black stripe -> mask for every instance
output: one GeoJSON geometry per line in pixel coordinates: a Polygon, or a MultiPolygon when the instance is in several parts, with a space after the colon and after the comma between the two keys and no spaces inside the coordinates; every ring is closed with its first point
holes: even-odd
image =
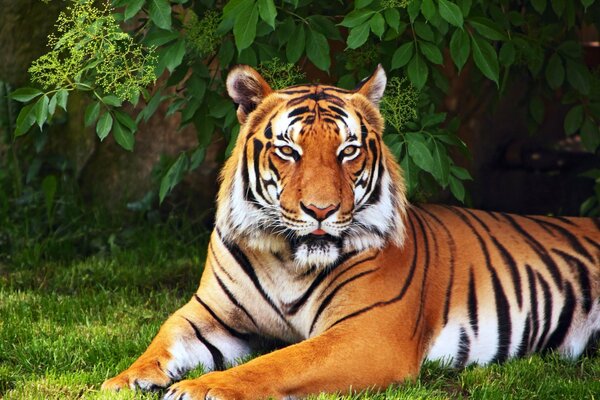
{"type": "MultiPolygon", "coordinates": [[[[337,280],[341,276],[351,269],[364,263],[365,262],[370,261],[376,258],[381,253],[378,252],[361,260],[358,260],[345,268],[339,271],[335,276],[330,279],[330,281],[320,294],[320,296],[329,290],[329,289],[337,280]]],[[[324,271],[327,275],[331,275],[331,269],[328,269],[328,271],[324,271]]],[[[356,255],[359,253],[355,250],[352,255],[356,255]]],[[[344,260],[344,262],[346,261],[348,260],[344,260]]]]}
{"type": "Polygon", "coordinates": [[[583,303],[582,305],[585,312],[588,313],[591,311],[592,303],[592,291],[589,276],[589,272],[584,263],[577,258],[558,249],[553,249],[552,251],[562,257],[569,266],[571,270],[577,277],[579,282],[580,292],[583,298],[583,303]]]}
{"type": "Polygon", "coordinates": [[[519,308],[521,309],[523,301],[522,296],[521,278],[519,273],[517,267],[515,260],[509,252],[494,236],[490,236],[494,244],[500,253],[504,262],[509,268],[512,279],[514,286],[514,290],[519,308]]]}
{"type": "Polygon", "coordinates": [[[474,275],[473,271],[473,267],[471,265],[469,276],[468,304],[469,318],[470,324],[476,337],[478,336],[478,305],[474,275]]]}
{"type": "Polygon", "coordinates": [[[194,294],[194,299],[203,306],[210,315],[227,331],[230,335],[240,339],[247,340],[251,335],[244,333],[238,331],[227,324],[200,298],[198,294],[194,294]]]}
{"type": "Polygon", "coordinates": [[[437,222],[447,234],[446,240],[448,241],[447,245],[449,246],[450,250],[450,254],[449,265],[450,271],[449,280],[446,289],[446,293],[444,307],[444,311],[443,316],[444,326],[447,325],[448,321],[449,312],[452,293],[452,289],[454,281],[455,258],[456,250],[456,245],[452,234],[443,221],[434,214],[428,210],[422,207],[418,207],[419,209],[437,222]]]}
{"type": "Polygon", "coordinates": [[[273,135],[272,132],[272,124],[270,120],[267,126],[264,131],[264,134],[265,138],[270,139],[271,139],[273,135]]]}
{"type": "Polygon", "coordinates": [[[597,241],[593,240],[586,236],[586,237],[583,238],[598,251],[600,252],[600,243],[597,241]]]}
{"type": "Polygon", "coordinates": [[[263,298],[284,322],[288,325],[290,324],[285,318],[280,309],[274,304],[273,300],[269,297],[260,283],[255,271],[250,261],[240,248],[236,244],[224,241],[223,240],[224,245],[252,282],[257,291],[260,293],[263,298]]]}
{"type": "MultiPolygon", "coordinates": [[[[305,106],[303,107],[299,107],[295,109],[288,113],[288,118],[296,117],[297,116],[306,113],[307,113],[311,110],[307,107],[305,106]]],[[[291,122],[290,125],[293,125],[291,122]]]]}
{"type": "MultiPolygon", "coordinates": [[[[511,333],[512,327],[510,315],[510,306],[496,271],[492,265],[490,255],[486,243],[483,238],[466,215],[461,212],[467,210],[455,208],[447,208],[460,218],[470,229],[476,238],[484,255],[486,266],[490,274],[494,292],[498,327],[498,351],[491,362],[501,362],[506,360],[508,356],[510,348],[511,333]]],[[[486,227],[480,219],[476,218],[475,219],[486,228],[486,227]]],[[[467,211],[469,215],[473,216],[473,214],[467,211]]]]}
{"type": "MultiPolygon", "coordinates": [[[[460,211],[468,214],[480,224],[487,232],[491,232],[490,228],[484,223],[482,219],[477,216],[473,211],[465,208],[462,208],[452,207],[460,211]]],[[[483,210],[479,212],[483,213],[483,210]]],[[[485,213],[488,214],[490,213],[485,213]]]]}
{"type": "Polygon", "coordinates": [[[329,108],[331,110],[343,117],[348,117],[348,115],[345,111],[338,107],[330,105],[329,108]]]}
{"type": "Polygon", "coordinates": [[[225,366],[223,356],[219,349],[212,344],[205,338],[202,335],[199,329],[192,321],[185,317],[182,317],[189,323],[193,330],[198,340],[205,345],[205,346],[210,352],[213,359],[214,366],[213,370],[217,371],[221,371],[225,369],[225,366]]]}
{"type": "Polygon", "coordinates": [[[523,332],[521,341],[517,350],[517,357],[522,357],[527,353],[528,349],[528,343],[530,334],[531,326],[531,316],[528,312],[527,319],[523,332]]]}
{"type": "Polygon", "coordinates": [[[353,312],[337,320],[332,324],[330,325],[328,329],[342,322],[360,315],[375,308],[389,305],[402,300],[408,289],[412,283],[417,264],[418,252],[418,246],[416,246],[416,240],[417,238],[415,228],[410,217],[406,219],[410,223],[413,239],[413,256],[407,278],[406,279],[398,295],[391,299],[386,301],[381,301],[377,302],[353,312]]]}
{"type": "Polygon", "coordinates": [[[341,290],[344,286],[361,277],[376,271],[378,268],[373,269],[361,272],[345,280],[335,287],[325,298],[321,303],[314,316],[310,328],[309,332],[309,336],[311,335],[319,318],[322,313],[331,302],[339,290],[341,290]]]}
{"type": "Polygon", "coordinates": [[[552,321],[552,296],[549,285],[543,277],[536,271],[536,276],[540,283],[542,288],[544,301],[544,322],[543,329],[541,333],[540,338],[534,350],[539,350],[545,347],[545,345],[552,321]]]}
{"type": "Polygon", "coordinates": [[[559,232],[569,243],[572,249],[576,252],[584,257],[590,262],[594,262],[594,258],[592,256],[583,246],[576,236],[563,227],[557,224],[547,221],[535,218],[533,218],[537,221],[542,225],[550,227],[555,230],[559,232]]]}
{"type": "MultiPolygon", "coordinates": [[[[409,209],[408,212],[413,214],[416,219],[423,234],[423,249],[425,253],[425,259],[423,267],[423,275],[420,287],[420,297],[419,308],[416,321],[415,322],[412,334],[413,338],[416,333],[423,316],[423,312],[425,301],[426,294],[427,278],[430,260],[429,238],[427,230],[425,229],[426,225],[429,229],[429,226],[423,223],[423,221],[419,215],[414,211],[409,209]]],[[[438,254],[437,249],[434,250],[435,254],[438,254]]]]}
{"type": "Polygon", "coordinates": [[[528,279],[529,287],[530,298],[531,314],[530,319],[532,327],[530,331],[530,336],[528,344],[528,351],[531,351],[535,349],[535,342],[537,338],[539,327],[538,303],[536,279],[532,269],[529,265],[526,264],[527,275],[528,279]]]}
{"type": "Polygon", "coordinates": [[[503,217],[512,225],[514,229],[524,237],[529,245],[536,253],[540,258],[548,269],[557,287],[562,291],[563,287],[563,284],[559,269],[556,264],[543,245],[539,242],[520,225],[516,221],[511,215],[503,213],[503,217]]]}
{"type": "Polygon", "coordinates": [[[569,282],[566,282],[565,289],[565,301],[560,314],[556,328],[548,340],[546,346],[546,350],[552,350],[558,348],[563,343],[571,324],[573,317],[576,301],[574,297],[574,292],[572,286],[569,282]]]}
{"type": "MultiPolygon", "coordinates": [[[[237,299],[231,292],[222,280],[213,269],[213,274],[222,290],[233,304],[237,307],[249,318],[253,325],[257,327],[257,323],[252,316],[247,310],[237,299]]],[[[209,249],[212,253],[214,259],[218,267],[222,271],[233,281],[233,280],[226,270],[223,267],[220,263],[218,259],[211,243],[209,246],[209,249]]]]}
{"type": "Polygon", "coordinates": [[[459,346],[458,351],[455,362],[455,367],[461,368],[465,366],[468,359],[469,354],[470,350],[470,340],[464,328],[461,327],[460,332],[459,346]]]}

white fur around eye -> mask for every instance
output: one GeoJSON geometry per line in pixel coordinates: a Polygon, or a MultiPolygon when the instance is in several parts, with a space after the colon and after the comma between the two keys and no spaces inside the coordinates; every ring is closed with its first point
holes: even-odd
{"type": "Polygon", "coordinates": [[[362,152],[361,147],[359,143],[353,143],[346,143],[341,146],[340,147],[337,153],[338,157],[342,157],[343,162],[344,161],[349,161],[355,159],[362,152]],[[347,155],[345,151],[350,148],[355,148],[354,152],[347,155]]]}

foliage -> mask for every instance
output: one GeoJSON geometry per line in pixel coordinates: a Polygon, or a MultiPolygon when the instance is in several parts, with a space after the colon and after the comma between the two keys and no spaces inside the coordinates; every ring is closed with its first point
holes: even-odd
{"type": "MultiPolygon", "coordinates": [[[[187,172],[199,166],[216,131],[229,142],[228,153],[239,131],[234,106],[225,94],[224,79],[230,66],[240,63],[259,67],[268,77],[297,68],[308,71],[310,65],[330,75],[332,82],[349,89],[381,63],[392,79],[384,110],[388,119],[385,139],[405,170],[411,197],[426,197],[446,187],[460,200],[467,199],[462,181],[471,178],[465,170],[454,165],[451,147],[466,148],[456,135],[462,121],[442,112],[443,100],[449,89],[448,75],[465,74],[474,89],[504,97],[507,88],[526,75],[530,129],[535,132],[544,118],[546,101],[561,101],[571,107],[564,126],[566,134],[579,134],[586,150],[596,153],[600,145],[600,102],[597,90],[593,90],[594,75],[585,64],[578,31],[582,26],[598,24],[600,20],[600,1],[537,0],[530,2],[452,0],[359,0],[355,2],[321,2],[313,0],[234,0],[219,2],[212,0],[112,0],[112,16],[94,9],[91,0],[73,0],[72,9],[88,9],[89,18],[62,17],[63,35],[52,42],[68,54],[79,54],[79,47],[88,48],[89,32],[97,32],[101,52],[74,66],[67,62],[65,66],[78,80],[65,86],[59,75],[44,81],[52,87],[44,93],[36,89],[21,89],[12,97],[25,103],[17,122],[16,134],[22,134],[36,123],[41,126],[57,105],[62,106],[69,90],[88,90],[96,97],[88,110],[87,124],[94,124],[101,141],[111,132],[124,148],[132,150],[137,123],[148,120],[162,102],[170,104],[168,114],[181,113],[181,126],[193,124],[197,129],[198,147],[181,154],[165,172],[158,192],[161,201],[187,172]],[[141,52],[133,57],[134,70],[146,79],[138,79],[139,86],[118,90],[91,79],[98,76],[99,60],[108,59],[109,42],[118,42],[119,37],[141,52]],[[121,100],[135,101],[139,92],[145,101],[134,119],[123,111],[121,100]],[[167,76],[149,90],[140,90],[140,86],[150,84],[149,68],[155,61],[154,77],[167,76]],[[413,95],[399,95],[398,85],[419,94],[415,104],[413,95]],[[119,22],[131,35],[131,43],[115,24],[119,22]],[[71,25],[64,25],[64,20],[77,20],[71,25]]],[[[54,49],[40,60],[56,67],[54,49]]],[[[117,67],[107,67],[117,76],[117,67]]]]}

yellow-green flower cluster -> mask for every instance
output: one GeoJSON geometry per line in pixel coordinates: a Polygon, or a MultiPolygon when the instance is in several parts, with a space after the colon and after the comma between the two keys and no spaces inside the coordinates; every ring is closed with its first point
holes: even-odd
{"type": "Polygon", "coordinates": [[[297,65],[290,63],[285,63],[276,57],[271,60],[261,63],[258,67],[258,71],[265,79],[273,89],[278,90],[300,83],[305,77],[305,75],[297,65]]]}
{"type": "Polygon", "coordinates": [[[348,50],[345,51],[347,61],[346,62],[346,69],[351,70],[358,70],[363,68],[363,67],[372,65],[377,62],[380,58],[377,46],[373,43],[367,42],[362,46],[356,49],[348,50]]]}
{"type": "Polygon", "coordinates": [[[413,1],[411,0],[381,0],[381,5],[383,9],[394,8],[405,8],[413,1]]]}
{"type": "Polygon", "coordinates": [[[154,71],[156,60],[151,50],[133,42],[132,37],[122,31],[115,19],[111,14],[107,4],[104,9],[97,8],[92,0],[73,0],[72,5],[59,15],[56,26],[57,35],[50,35],[48,44],[52,50],[35,61],[29,69],[33,81],[47,89],[87,87],[99,90],[104,94],[113,94],[123,100],[132,100],[137,97],[141,89],[155,81],[154,71]]]}
{"type": "Polygon", "coordinates": [[[189,9],[184,27],[184,28],[187,39],[187,44],[198,56],[203,57],[214,53],[221,39],[217,32],[217,28],[219,24],[219,13],[214,10],[210,10],[205,13],[202,19],[199,19],[196,13],[189,9]]]}
{"type": "Polygon", "coordinates": [[[381,101],[380,106],[381,112],[387,124],[394,128],[398,132],[403,132],[407,122],[417,119],[417,103],[419,95],[419,91],[410,84],[409,80],[405,77],[393,77],[388,83],[385,94],[381,101]]]}

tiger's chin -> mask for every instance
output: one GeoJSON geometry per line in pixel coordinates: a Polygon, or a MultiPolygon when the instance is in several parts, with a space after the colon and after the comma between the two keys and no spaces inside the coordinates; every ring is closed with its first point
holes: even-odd
{"type": "Polygon", "coordinates": [[[313,235],[308,235],[296,238],[290,242],[294,260],[296,265],[300,268],[323,269],[335,263],[342,254],[342,243],[341,239],[330,235],[317,236],[313,235]]]}

